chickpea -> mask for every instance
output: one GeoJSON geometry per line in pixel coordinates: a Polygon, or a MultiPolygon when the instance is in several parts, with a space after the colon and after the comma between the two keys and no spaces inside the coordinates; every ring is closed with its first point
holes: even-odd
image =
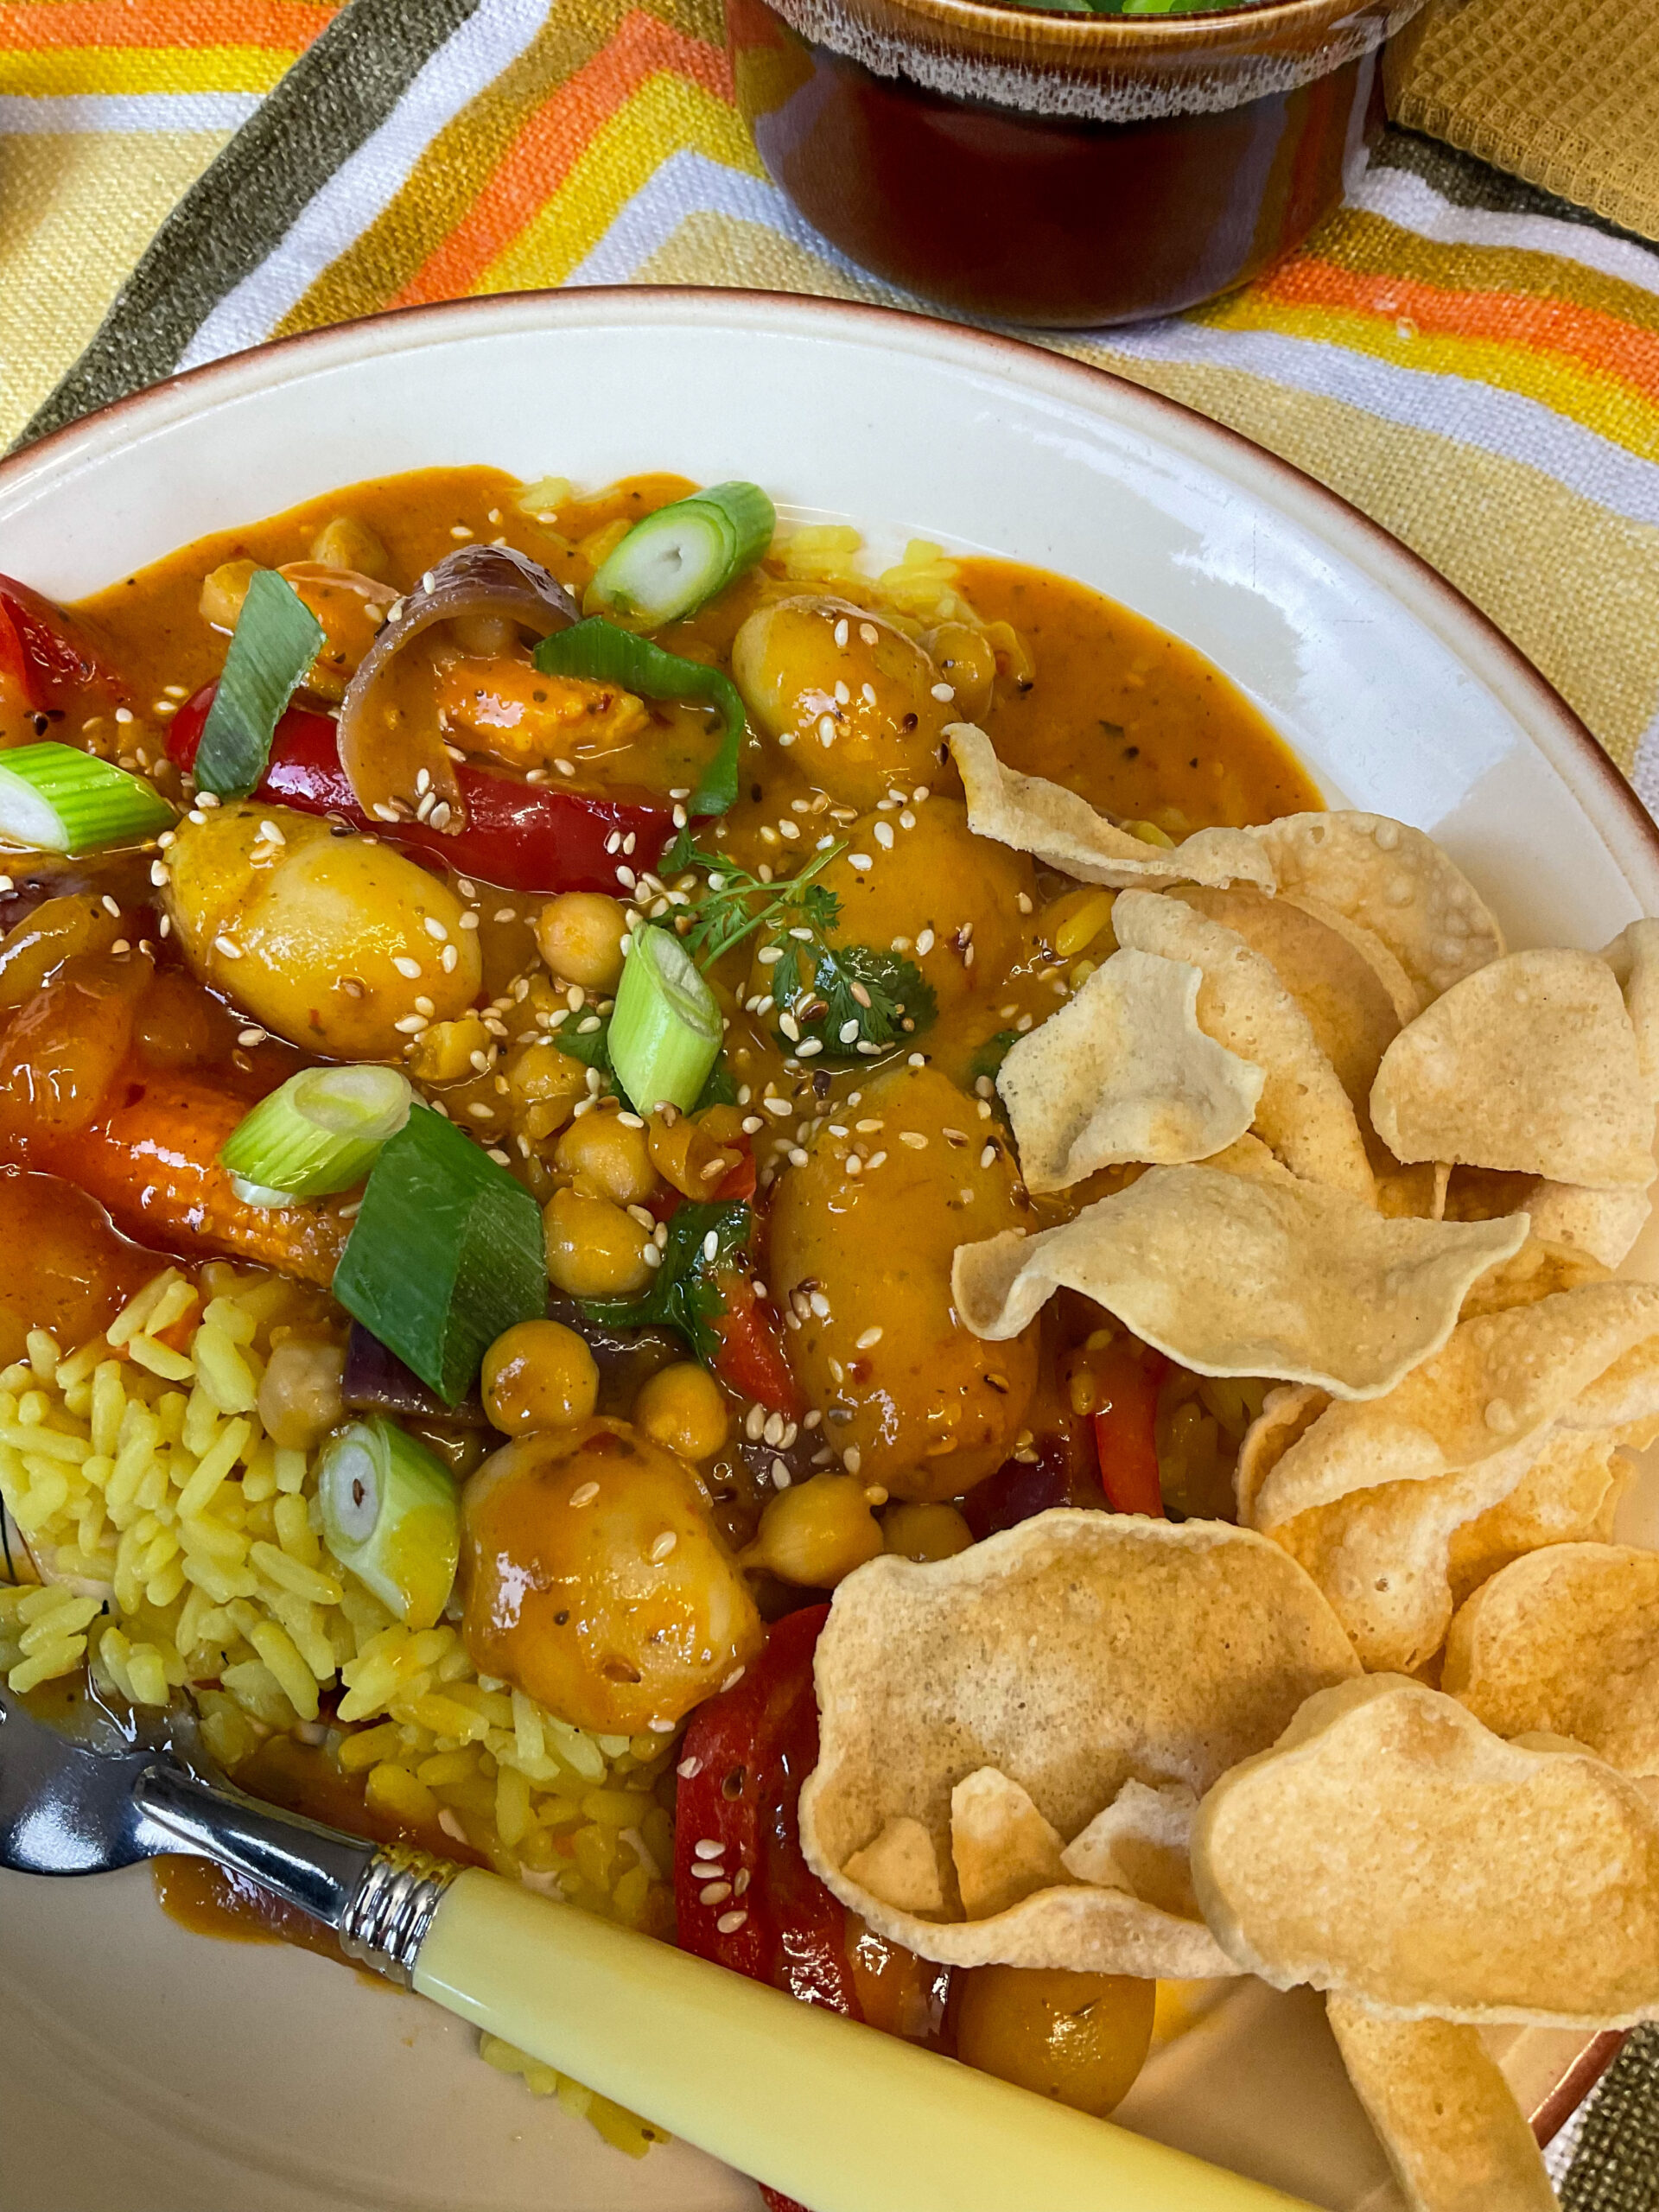
{"type": "Polygon", "coordinates": [[[764,1567],[787,1582],[811,1588],[830,1588],[883,1550],[882,1534],[872,1514],[862,1481],[852,1476],[823,1475],[776,1494],[765,1507],[755,1540],[742,1556],[744,1566],[764,1567]]]}
{"type": "Polygon", "coordinates": [[[956,694],[952,709],[958,719],[977,721],[989,706],[997,669],[995,651],[985,632],[966,623],[948,622],[940,625],[926,640],[928,651],[942,681],[951,685],[956,694]]]}
{"type": "Polygon", "coordinates": [[[594,1112],[566,1126],[553,1154],[556,1169],[573,1177],[579,1191],[600,1194],[623,1206],[644,1203],[658,1187],[658,1177],[651,1159],[646,1130],[616,1113],[594,1112]]]}
{"type": "Polygon", "coordinates": [[[512,1098],[514,1130],[537,1143],[568,1123],[576,1103],[588,1095],[586,1065],[548,1041],[537,1039],[518,1045],[510,1054],[502,1071],[512,1098]]]}
{"type": "Polygon", "coordinates": [[[467,1571],[463,1640],[478,1670],[504,1677],[579,1727],[633,1735],[657,1723],[677,1721],[758,1655],[765,1632],[744,1580],[714,1528],[696,1477],[681,1459],[621,1421],[594,1418],[575,1428],[521,1437],[501,1448],[469,1482],[462,1499],[467,1571]]]}
{"type": "Polygon", "coordinates": [[[289,1338],[273,1347],[258,1391],[257,1411],[266,1433],[279,1449],[309,1451],[346,1418],[342,1397],[344,1350],[327,1341],[289,1338]]]}
{"type": "Polygon", "coordinates": [[[493,1427],[507,1433],[578,1425],[594,1414],[598,1392],[598,1370],[588,1345],[576,1331],[550,1319],[531,1319],[511,1327],[492,1343],[482,1361],[481,1389],[486,1410],[493,1427]]]}
{"type": "Polygon", "coordinates": [[[353,571],[384,583],[391,579],[391,556],[375,532],[353,517],[341,516],[334,518],[315,535],[309,550],[309,560],[314,563],[330,568],[353,571]]]}
{"type": "Polygon", "coordinates": [[[964,2063],[1097,2117],[1107,2116],[1128,2092],[1146,2058],[1152,2032],[1156,1983],[1128,1977],[994,1965],[971,1969],[963,1978],[957,2022],[958,2056],[964,2063]]]}
{"type": "Polygon", "coordinates": [[[966,1520],[954,1506],[941,1503],[898,1503],[889,1507],[881,1522],[884,1549],[920,1563],[949,1558],[968,1548],[975,1540],[966,1520]]]}
{"type": "MultiPolygon", "coordinates": [[[[707,1200],[738,1164],[741,1154],[735,1146],[727,1147],[713,1138],[700,1122],[668,1107],[649,1117],[648,1139],[651,1160],[664,1179],[686,1197],[707,1200]]],[[[710,1109],[723,1117],[725,1109],[710,1109]]]]}
{"type": "Polygon", "coordinates": [[[449,1020],[433,1023],[412,1039],[405,1056],[410,1073],[423,1084],[445,1084],[467,1079],[480,1071],[476,1063],[480,1057],[488,1061],[494,1042],[480,1016],[474,1012],[449,1020]]]}
{"type": "Polygon", "coordinates": [[[622,938],[626,932],[626,912],[617,900],[601,893],[569,893],[557,896],[543,907],[535,925],[537,944],[547,967],[567,982],[594,991],[613,992],[620,982],[623,965],[622,938]]]}
{"type": "Polygon", "coordinates": [[[556,1289],[574,1298],[594,1300],[630,1295],[644,1288],[653,1270],[644,1255],[649,1236],[622,1209],[607,1198],[586,1195],[569,1187],[556,1192],[543,1212],[548,1275],[556,1289]]]}
{"type": "Polygon", "coordinates": [[[725,1400],[715,1381],[695,1361],[672,1363],[649,1378],[639,1392],[632,1409],[635,1424],[654,1440],[695,1464],[711,1459],[726,1441],[729,1427],[725,1400]]]}

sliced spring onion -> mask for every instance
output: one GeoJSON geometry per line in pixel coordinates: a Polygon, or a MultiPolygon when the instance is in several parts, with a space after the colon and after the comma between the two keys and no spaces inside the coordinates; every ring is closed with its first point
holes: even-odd
{"type": "Polygon", "coordinates": [[[171,824],[175,812],[146,781],[111,763],[64,744],[47,741],[0,752],[0,836],[31,849],[73,855],[146,837],[171,824]]]}
{"type": "Polygon", "coordinates": [[[318,1488],[324,1542],[333,1557],[365,1585],[401,1622],[416,1630],[435,1625],[452,1590],[460,1556],[460,1516],[456,1486],[448,1469],[430,1452],[385,1416],[376,1415],[344,1428],[327,1443],[319,1465],[318,1488]]]}
{"type": "Polygon", "coordinates": [[[196,755],[194,772],[198,787],[221,798],[241,798],[253,791],[266,766],[276,726],[325,640],[322,627],[288,582],[273,569],[259,569],[251,580],[196,755]]]}
{"type": "Polygon", "coordinates": [[[545,1315],[548,1291],[539,1209],[529,1192],[469,1137],[432,1109],[416,1103],[403,1128],[385,1146],[371,1172],[359,1213],[334,1279],[333,1293],[340,1304],[448,1404],[460,1402],[478,1374],[484,1351],[497,1336],[519,1321],[545,1315]]]}
{"type": "Polygon", "coordinates": [[[747,723],[742,696],[728,677],[707,664],[670,653],[646,639],[594,616],[543,639],[535,650],[535,664],[544,672],[620,684],[623,689],[649,698],[702,701],[715,706],[722,717],[721,744],[687,805],[692,816],[721,815],[736,801],[739,749],[747,723]]]}
{"type": "Polygon", "coordinates": [[[220,1151],[220,1161],[238,1179],[238,1194],[254,1205],[283,1205],[346,1190],[364,1178],[386,1141],[407,1122],[414,1095],[406,1078],[394,1069],[372,1065],[312,1068],[296,1075],[257,1105],[238,1125],[220,1151]]]}
{"type": "Polygon", "coordinates": [[[695,1106],[712,1071],[721,1046],[721,1020],[717,1002],[690,957],[671,930],[646,925],[635,931],[625,963],[608,1033],[611,1058],[618,1082],[639,1111],[648,1115],[664,1102],[687,1112],[695,1106]]]}
{"type": "Polygon", "coordinates": [[[777,523],[773,504],[760,486],[729,480],[658,510],[633,527],[604,562],[590,586],[589,602],[653,626],[683,618],[717,594],[767,550],[777,523]]]}

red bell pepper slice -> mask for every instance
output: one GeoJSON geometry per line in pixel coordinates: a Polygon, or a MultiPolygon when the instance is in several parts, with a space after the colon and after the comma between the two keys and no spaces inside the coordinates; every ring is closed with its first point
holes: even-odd
{"type": "Polygon", "coordinates": [[[1155,1429],[1159,1395],[1167,1363],[1160,1355],[1119,1340],[1090,1367],[1101,1402],[1091,1417],[1102,1481],[1109,1505],[1115,1511],[1165,1517],[1159,1470],[1155,1429]]]}
{"type": "Polygon", "coordinates": [[[734,1274],[720,1278],[727,1308],[713,1323],[721,1347],[713,1364],[716,1375],[732,1389],[797,1422],[805,1411],[804,1401],[786,1358],[775,1314],[756,1299],[747,1277],[734,1274]]]}
{"type": "MultiPolygon", "coordinates": [[[[468,817],[459,835],[442,834],[413,820],[390,823],[372,821],[359,804],[340,760],[335,725],[328,716],[290,707],[276,726],[268,765],[256,793],[303,812],[332,815],[387,839],[436,855],[459,872],[505,888],[548,897],[569,890],[622,893],[616,850],[630,835],[635,842],[625,866],[634,871],[653,868],[674,832],[670,810],[646,803],[601,798],[537,785],[465,761],[456,764],[456,776],[468,817]]],[[[182,770],[193,766],[216,686],[200,690],[175,716],[168,735],[168,754],[182,770]]]]}
{"type": "Polygon", "coordinates": [[[0,575],[0,682],[8,681],[30,711],[56,713],[67,709],[79,692],[94,681],[106,685],[117,699],[124,696],[124,688],[116,683],[73,619],[41,594],[13,579],[0,575]]]}

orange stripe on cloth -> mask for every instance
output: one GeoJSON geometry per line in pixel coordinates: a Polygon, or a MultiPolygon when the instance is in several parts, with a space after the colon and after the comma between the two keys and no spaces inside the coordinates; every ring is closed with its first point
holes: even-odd
{"type": "Polygon", "coordinates": [[[1644,330],[1605,313],[1565,300],[1510,292],[1444,289],[1402,276],[1334,266],[1313,254],[1303,254],[1256,285],[1258,295],[1290,307],[1318,307],[1368,314],[1414,326],[1423,336],[1493,341],[1529,352],[1567,356],[1593,371],[1618,378],[1659,404],[1659,333],[1644,330]]]}
{"type": "Polygon", "coordinates": [[[722,50],[686,35],[642,10],[626,16],[609,43],[534,112],[461,221],[387,305],[396,307],[464,296],[544,206],[614,113],[652,77],[667,73],[684,78],[711,96],[730,105],[734,97],[728,62],[722,50]]]}
{"type": "Polygon", "coordinates": [[[310,45],[339,10],[340,0],[61,0],[61,4],[0,4],[0,49],[23,51],[78,48],[196,48],[207,47],[263,47],[299,54],[310,45]]]}

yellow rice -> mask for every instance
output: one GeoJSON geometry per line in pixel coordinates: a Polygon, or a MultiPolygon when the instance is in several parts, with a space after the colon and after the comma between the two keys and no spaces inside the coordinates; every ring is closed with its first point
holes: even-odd
{"type": "MultiPolygon", "coordinates": [[[[361,1775],[369,1803],[410,1825],[437,1826],[507,1877],[634,1927],[666,1927],[672,1855],[672,1745],[659,1736],[597,1736],[574,1727],[505,1682],[477,1674],[453,1624],[411,1632],[328,1557],[321,1544],[315,1455],[279,1449],[264,1433],[257,1410],[259,1384],[273,1342],[307,1310],[308,1294],[281,1277],[212,1262],[194,1280],[169,1268],[140,1291],[99,1338],[67,1352],[44,1331],[29,1335],[27,1357],[0,1372],[0,1497],[28,1551],[10,1546],[16,1571],[41,1577],[0,1588],[0,1672],[17,1693],[86,1668],[135,1704],[163,1706],[181,1691],[193,1697],[210,1752],[231,1773],[273,1733],[320,1744],[346,1773],[361,1775]],[[339,1696],[333,1718],[322,1717],[322,1693],[339,1696]]],[[[587,2114],[608,2139],[639,2154],[658,2132],[504,2045],[492,2046],[490,2062],[587,2114]]]]}

